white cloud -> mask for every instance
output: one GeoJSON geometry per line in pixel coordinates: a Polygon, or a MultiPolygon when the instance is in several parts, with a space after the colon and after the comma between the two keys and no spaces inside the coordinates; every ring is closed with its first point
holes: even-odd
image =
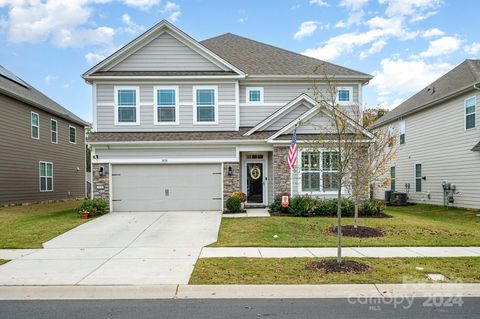
{"type": "Polygon", "coordinates": [[[443,31],[437,28],[434,28],[430,29],[423,31],[422,35],[427,38],[431,37],[442,36],[445,34],[443,31]]]}
{"type": "Polygon", "coordinates": [[[360,53],[360,59],[364,59],[370,55],[380,52],[387,43],[387,42],[383,40],[379,40],[379,41],[373,43],[371,47],[367,50],[360,53]]]}
{"type": "Polygon", "coordinates": [[[148,10],[155,6],[159,5],[161,2],[161,0],[122,0],[123,3],[129,6],[137,8],[141,10],[148,10]]]}
{"type": "Polygon", "coordinates": [[[89,64],[96,64],[105,59],[106,55],[96,52],[90,52],[86,54],[85,53],[85,58],[89,64]]]}
{"type": "Polygon", "coordinates": [[[456,51],[460,48],[461,40],[455,37],[451,36],[445,36],[435,40],[429,42],[429,46],[427,50],[420,53],[420,56],[425,58],[428,57],[433,57],[451,54],[456,51]]]}
{"type": "Polygon", "coordinates": [[[430,64],[420,60],[407,60],[386,58],[381,61],[381,70],[373,72],[374,78],[370,81],[370,85],[375,89],[379,97],[379,104],[383,106],[395,106],[394,104],[405,97],[417,92],[451,69],[453,66],[447,63],[434,63],[430,64]]]}
{"type": "Polygon", "coordinates": [[[316,4],[314,5],[329,7],[330,5],[324,0],[310,0],[309,3],[312,4],[316,4]]]}
{"type": "Polygon", "coordinates": [[[240,23],[244,23],[248,21],[248,17],[246,16],[244,17],[242,17],[238,19],[239,24],[240,23]]]}
{"type": "Polygon", "coordinates": [[[65,89],[69,89],[71,85],[68,83],[67,83],[63,85],[64,90],[65,89]]]}
{"type": "Polygon", "coordinates": [[[368,0],[342,0],[339,5],[348,9],[349,11],[349,16],[347,21],[346,24],[348,26],[355,24],[360,24],[364,15],[364,12],[363,7],[367,4],[368,0]]]}
{"type": "Polygon", "coordinates": [[[173,23],[175,23],[178,19],[181,14],[180,6],[177,4],[173,2],[167,2],[164,7],[161,11],[162,14],[166,14],[168,15],[167,20],[168,20],[173,23]]]}
{"type": "Polygon", "coordinates": [[[465,52],[471,55],[476,55],[480,53],[480,44],[479,42],[475,42],[469,45],[466,45],[464,48],[465,52]]]}
{"type": "Polygon", "coordinates": [[[314,33],[318,26],[318,22],[314,21],[304,21],[306,22],[302,22],[299,29],[294,35],[294,39],[301,39],[305,37],[310,36],[314,33]]]}
{"type": "Polygon", "coordinates": [[[379,0],[379,4],[386,4],[387,6],[385,13],[389,16],[411,16],[413,20],[417,17],[424,15],[429,12],[431,12],[443,4],[443,0],[379,0]]]}
{"type": "Polygon", "coordinates": [[[63,48],[70,47],[83,47],[88,45],[99,44],[107,44],[112,43],[115,30],[109,27],[99,27],[95,29],[65,29],[59,30],[53,34],[52,42],[55,46],[63,48]]]}
{"type": "Polygon", "coordinates": [[[47,85],[48,85],[53,81],[57,79],[59,77],[52,75],[48,75],[46,76],[45,76],[44,80],[47,85]]]}
{"type": "Polygon", "coordinates": [[[132,34],[134,34],[145,30],[145,28],[143,25],[139,25],[135,23],[127,13],[126,13],[122,15],[122,22],[126,24],[126,27],[122,28],[121,27],[121,31],[132,34]]]}

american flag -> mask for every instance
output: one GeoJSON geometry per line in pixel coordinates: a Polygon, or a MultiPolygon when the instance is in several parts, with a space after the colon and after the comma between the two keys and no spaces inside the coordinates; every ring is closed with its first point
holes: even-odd
{"type": "Polygon", "coordinates": [[[297,155],[296,136],[296,126],[293,131],[292,143],[289,150],[288,157],[288,166],[291,171],[294,167],[295,167],[297,159],[297,155]]]}

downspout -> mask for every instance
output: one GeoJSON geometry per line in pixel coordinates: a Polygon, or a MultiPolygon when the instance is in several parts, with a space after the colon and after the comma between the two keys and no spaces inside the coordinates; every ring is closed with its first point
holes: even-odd
{"type": "Polygon", "coordinates": [[[477,86],[480,85],[480,82],[477,83],[476,82],[473,86],[474,89],[479,90],[480,90],[480,87],[477,86]]]}

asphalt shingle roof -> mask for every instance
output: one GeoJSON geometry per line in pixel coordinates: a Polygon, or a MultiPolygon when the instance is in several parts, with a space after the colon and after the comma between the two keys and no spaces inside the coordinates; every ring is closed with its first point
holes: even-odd
{"type": "Polygon", "coordinates": [[[4,94],[33,106],[54,114],[69,121],[79,124],[86,127],[89,124],[77,116],[30,85],[24,81],[20,79],[23,83],[16,82],[15,78],[9,78],[8,73],[13,74],[0,65],[0,76],[0,93],[4,94]]]}
{"type": "Polygon", "coordinates": [[[367,81],[373,77],[368,74],[306,56],[270,45],[236,35],[227,33],[199,42],[203,45],[216,54],[229,62],[244,72],[250,75],[323,75],[325,71],[330,76],[358,77],[367,81]],[[322,63],[325,69],[314,71],[322,63]]]}
{"type": "Polygon", "coordinates": [[[456,67],[402,103],[375,122],[374,127],[378,127],[382,125],[396,120],[407,114],[423,108],[425,106],[432,103],[435,105],[435,101],[443,99],[454,93],[462,90],[480,82],[480,60],[473,60],[467,59],[456,67]]]}

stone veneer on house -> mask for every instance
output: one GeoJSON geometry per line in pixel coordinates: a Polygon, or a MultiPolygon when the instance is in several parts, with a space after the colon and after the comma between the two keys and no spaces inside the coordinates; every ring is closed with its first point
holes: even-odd
{"type": "Polygon", "coordinates": [[[224,163],[223,170],[223,186],[224,206],[227,200],[231,195],[232,193],[237,191],[241,191],[240,184],[240,163],[236,162],[236,163],[231,162],[224,163]],[[232,174],[230,177],[228,174],[228,167],[232,167],[232,174]]]}
{"type": "Polygon", "coordinates": [[[109,164],[96,164],[92,163],[92,182],[93,198],[100,198],[104,199],[109,200],[109,164]],[[103,176],[100,176],[100,167],[103,167],[103,176]]]}
{"type": "Polygon", "coordinates": [[[291,190],[290,171],[288,168],[287,162],[289,147],[281,146],[274,146],[273,151],[273,191],[274,198],[281,194],[285,192],[291,194],[291,190]]]}

